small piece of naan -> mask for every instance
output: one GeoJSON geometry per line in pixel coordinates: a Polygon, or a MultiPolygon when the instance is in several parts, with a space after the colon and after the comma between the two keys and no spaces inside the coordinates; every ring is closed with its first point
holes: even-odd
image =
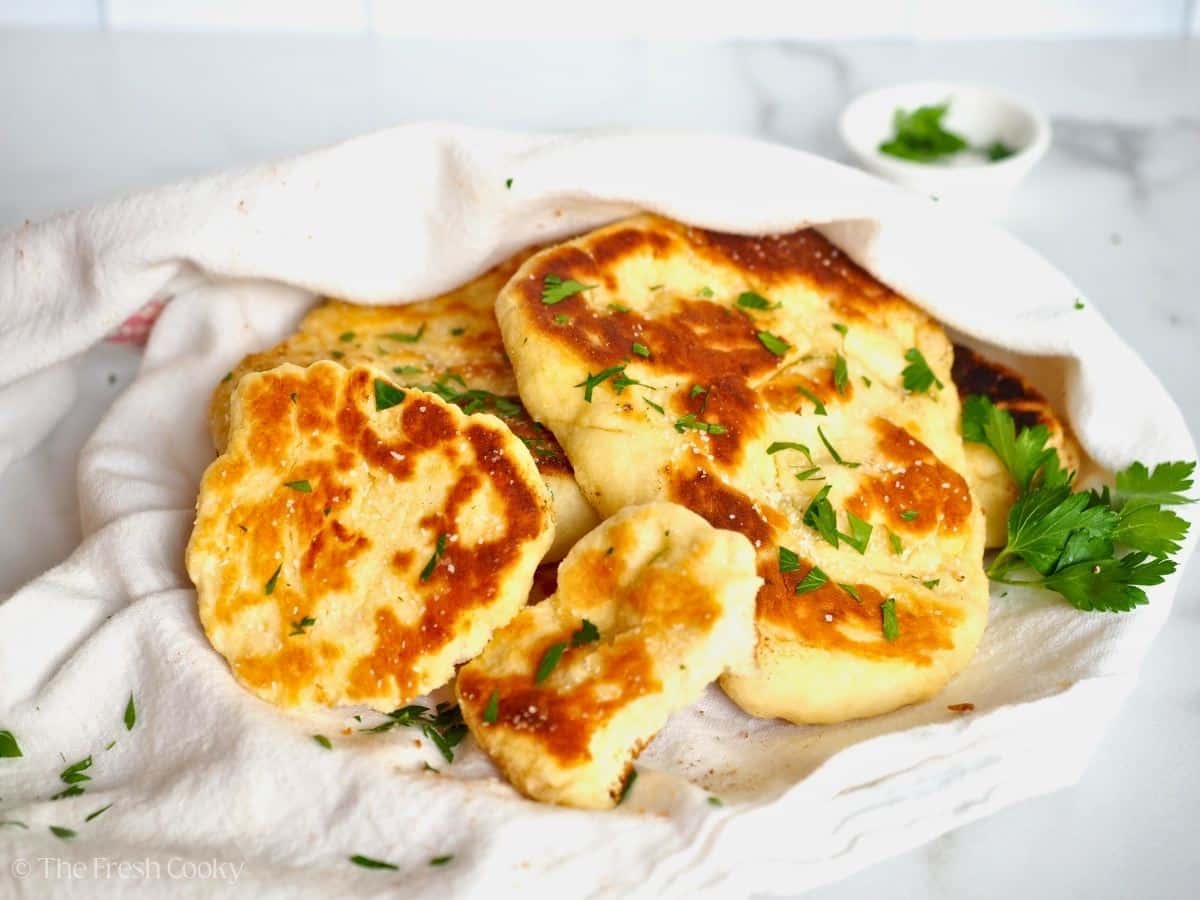
{"type": "Polygon", "coordinates": [[[935,694],[970,661],[987,622],[988,588],[982,565],[984,519],[967,486],[958,396],[950,376],[952,346],[939,324],[867,274],[813,229],[767,238],[713,233],[644,214],[537,253],[526,262],[498,296],[496,313],[525,405],[559,439],[589,500],[603,515],[657,498],[682,503],[718,527],[738,530],[755,544],[763,586],[757,598],[757,665],[752,673],[725,675],[721,686],[749,713],[807,723],[833,722],[883,713],[935,694]]]}
{"type": "Polygon", "coordinates": [[[229,431],[229,395],[245,373],[270,369],[287,362],[303,365],[328,358],[348,366],[364,363],[385,371],[396,384],[425,388],[468,412],[486,412],[500,417],[530,450],[554,498],[556,536],[546,559],[560,560],[573,543],[599,521],[575,483],[570,463],[551,433],[531,418],[517,395],[512,369],[504,350],[493,310],[497,292],[531,252],[524,251],[455,290],[431,300],[404,305],[362,306],[339,300],[327,300],[305,315],[295,334],[270,349],[246,357],[216,388],[209,409],[210,430],[218,452],[224,449],[229,431]]]}
{"type": "Polygon", "coordinates": [[[289,364],[241,377],[230,401],[229,445],[204,474],[185,564],[198,592],[200,620],[213,646],[226,658],[238,680],[261,698],[285,707],[363,704],[386,712],[450,681],[455,665],[473,657],[525,604],[537,565],[553,538],[550,496],[527,449],[500,420],[484,415],[470,416],[432,394],[397,388],[378,370],[323,361],[304,368],[289,364]]]}
{"type": "MultiPolygon", "coordinates": [[[[1031,384],[1017,373],[963,345],[955,345],[952,377],[960,396],[983,395],[995,405],[1012,413],[1017,429],[1042,425],[1048,430],[1047,446],[1055,447],[1065,470],[1076,470],[1081,458],[1079,447],[1046,398],[1031,384]]],[[[974,494],[986,517],[988,547],[1001,547],[1007,542],[1007,523],[1009,512],[1018,495],[1018,486],[996,454],[985,444],[967,442],[965,448],[967,467],[966,474],[974,494]]]]}
{"type": "Polygon", "coordinates": [[[495,634],[481,655],[461,669],[455,685],[464,719],[478,743],[519,790],[533,799],[584,808],[609,809],[618,801],[638,752],[665,724],[671,712],[690,704],[723,672],[753,665],[755,596],[761,581],[755,571],[755,550],[743,535],[711,527],[704,519],[679,505],[662,502],[624,509],[583,538],[560,565],[556,593],[526,610],[495,634]]]}

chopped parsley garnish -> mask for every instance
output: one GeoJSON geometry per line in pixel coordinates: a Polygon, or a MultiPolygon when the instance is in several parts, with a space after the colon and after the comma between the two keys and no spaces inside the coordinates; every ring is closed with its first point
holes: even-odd
{"type": "Polygon", "coordinates": [[[700,385],[693,385],[689,392],[689,396],[693,398],[704,395],[708,393],[708,389],[700,385]]]}
{"type": "Polygon", "coordinates": [[[739,295],[736,302],[738,306],[745,309],[764,310],[769,310],[778,308],[781,304],[777,303],[773,304],[766,298],[753,291],[746,291],[739,295]]]}
{"type": "Polygon", "coordinates": [[[457,337],[463,335],[466,331],[465,327],[460,326],[451,329],[450,334],[457,337]]]}
{"type": "Polygon", "coordinates": [[[650,407],[655,410],[661,415],[665,415],[665,409],[660,405],[652,401],[647,398],[643,398],[643,401],[650,407]]]}
{"type": "Polygon", "coordinates": [[[808,400],[814,404],[815,408],[815,414],[821,416],[827,416],[827,411],[825,406],[819,397],[803,386],[797,384],[796,388],[798,392],[805,396],[808,400]]]}
{"type": "Polygon", "coordinates": [[[17,827],[28,830],[28,826],[26,823],[16,820],[0,820],[0,827],[10,826],[11,827],[17,827]]]}
{"type": "Polygon", "coordinates": [[[723,802],[718,798],[714,796],[709,796],[707,799],[708,804],[715,807],[719,807],[723,806],[723,802]]]}
{"type": "Polygon", "coordinates": [[[899,637],[899,625],[896,612],[894,598],[888,598],[880,605],[881,619],[881,627],[884,638],[889,642],[894,641],[899,637]]]}
{"type": "Polygon", "coordinates": [[[312,617],[306,616],[297,621],[291,623],[292,630],[289,632],[289,636],[297,636],[304,635],[308,629],[315,625],[316,619],[312,617]]]}
{"type": "Polygon", "coordinates": [[[942,125],[942,120],[949,107],[948,103],[924,106],[909,112],[900,108],[896,109],[893,116],[894,137],[879,144],[878,149],[881,153],[919,163],[929,163],[955,154],[969,147],[967,140],[960,135],[945,129],[942,125]]]}
{"type": "Polygon", "coordinates": [[[819,568],[814,566],[801,581],[796,584],[794,591],[795,595],[802,595],[816,590],[825,585],[829,580],[828,576],[819,568]]]}
{"type": "Polygon", "coordinates": [[[93,765],[93,759],[90,754],[89,756],[65,768],[60,774],[60,779],[67,784],[75,784],[91,780],[90,776],[84,773],[93,765]]]}
{"type": "Polygon", "coordinates": [[[835,388],[839,394],[845,395],[849,385],[849,379],[846,360],[840,353],[836,355],[833,374],[835,388]]]}
{"type": "Polygon", "coordinates": [[[628,313],[632,310],[630,307],[624,304],[616,302],[611,302],[606,306],[609,310],[615,313],[622,314],[628,313]]]}
{"type": "Polygon", "coordinates": [[[838,586],[857,602],[861,603],[861,598],[857,589],[854,585],[846,583],[838,583],[838,586]]]}
{"type": "Polygon", "coordinates": [[[858,468],[861,464],[857,462],[850,462],[843,459],[824,434],[820,426],[818,426],[817,431],[818,435],[829,452],[834,461],[838,464],[848,468],[858,468]]]}
{"type": "Polygon", "coordinates": [[[421,571],[419,577],[422,582],[428,581],[432,576],[437,567],[438,563],[445,552],[447,541],[447,535],[444,533],[439,533],[436,540],[434,550],[430,558],[421,571]]]}
{"type": "Polygon", "coordinates": [[[90,822],[97,818],[110,809],[114,804],[110,802],[109,804],[96,810],[87,816],[85,818],[85,822],[90,822]]]}
{"type": "Polygon", "coordinates": [[[558,324],[562,325],[566,325],[571,323],[571,318],[564,314],[556,314],[554,317],[554,321],[558,324]]]}
{"type": "Polygon", "coordinates": [[[422,323],[416,331],[411,333],[395,332],[384,333],[381,337],[391,340],[406,343],[415,343],[420,341],[426,330],[426,324],[422,323]]]}
{"type": "Polygon", "coordinates": [[[510,177],[506,179],[505,184],[506,189],[511,189],[512,185],[513,185],[514,179],[510,177]]]}
{"type": "Polygon", "coordinates": [[[846,515],[851,534],[840,533],[840,537],[860,554],[865,554],[873,529],[871,525],[847,510],[846,515]]]}
{"type": "Polygon", "coordinates": [[[24,756],[15,737],[9,730],[0,730],[0,758],[18,758],[24,756]]]}
{"type": "Polygon", "coordinates": [[[299,480],[285,483],[285,487],[287,487],[302,493],[312,493],[312,488],[310,482],[306,480],[299,480]]]}
{"type": "Polygon", "coordinates": [[[872,382],[870,378],[864,375],[860,377],[864,385],[868,388],[872,387],[872,382]]]}
{"type": "Polygon", "coordinates": [[[482,716],[483,722],[487,724],[495,724],[498,719],[499,713],[499,695],[497,690],[493,690],[490,696],[482,716]]]}
{"type": "Polygon", "coordinates": [[[778,551],[778,565],[781,573],[788,573],[797,571],[800,566],[799,557],[795,552],[784,546],[779,546],[778,551]]]}
{"type": "Polygon", "coordinates": [[[446,864],[453,860],[455,855],[450,854],[448,855],[444,855],[431,858],[429,861],[429,866],[441,866],[446,864]]]}
{"type": "Polygon", "coordinates": [[[715,295],[711,288],[707,286],[702,286],[697,292],[698,297],[706,299],[710,299],[715,295]]]}
{"type": "Polygon", "coordinates": [[[588,619],[584,618],[580,627],[572,634],[571,643],[572,648],[598,641],[601,637],[598,628],[588,619]]]}
{"type": "Polygon", "coordinates": [[[781,357],[785,355],[791,346],[787,341],[767,331],[757,331],[756,335],[761,344],[770,352],[777,357],[781,357]]]}
{"type": "Polygon", "coordinates": [[[132,731],[137,719],[137,715],[134,697],[133,693],[131,693],[124,711],[123,717],[123,721],[127,731],[132,731]]]}
{"type": "Polygon", "coordinates": [[[346,343],[350,342],[354,340],[356,335],[354,331],[347,331],[339,335],[339,341],[346,343]]]}
{"type": "Polygon", "coordinates": [[[64,827],[55,825],[51,825],[49,828],[50,832],[60,839],[67,840],[74,838],[77,834],[74,830],[64,827]]]}
{"type": "Polygon", "coordinates": [[[937,587],[940,583],[940,579],[933,579],[927,580],[921,582],[924,587],[931,590],[937,587]]]}
{"type": "Polygon", "coordinates": [[[298,402],[298,392],[290,392],[289,397],[290,401],[294,404],[298,402]]]}
{"type": "Polygon", "coordinates": [[[230,371],[221,379],[221,383],[226,383],[233,378],[233,373],[234,372],[230,371]]]}
{"type": "Polygon", "coordinates": [[[393,373],[402,376],[414,375],[422,373],[424,370],[421,366],[411,365],[406,365],[402,366],[397,366],[392,369],[393,373]]]}
{"type": "Polygon", "coordinates": [[[369,733],[382,733],[397,727],[419,727],[424,735],[434,744],[447,762],[453,762],[455,748],[467,733],[467,727],[463,722],[461,712],[458,706],[440,702],[435,709],[429,709],[419,704],[411,704],[388,713],[385,722],[362,730],[369,733]]]}
{"type": "Polygon", "coordinates": [[[638,776],[638,772],[635,768],[631,768],[630,773],[623,786],[616,805],[621,805],[625,800],[630,792],[638,776]]]}
{"type": "Polygon", "coordinates": [[[903,546],[901,538],[896,533],[889,530],[888,533],[889,541],[894,554],[899,555],[903,552],[903,546]]]}
{"type": "Polygon", "coordinates": [[[374,379],[374,396],[377,411],[383,411],[404,402],[406,395],[405,391],[381,379],[374,379]]]}
{"type": "Polygon", "coordinates": [[[1074,309],[1081,310],[1085,308],[1084,302],[1080,299],[1076,298],[1074,302],[1074,309]]]}
{"type": "Polygon", "coordinates": [[[833,323],[832,327],[837,331],[844,336],[846,336],[848,332],[848,326],[842,323],[833,323]]]}
{"type": "Polygon", "coordinates": [[[535,676],[535,684],[540,684],[547,679],[557,666],[567,646],[566,642],[558,642],[551,645],[544,653],[539,663],[535,676]]]}
{"type": "Polygon", "coordinates": [[[332,750],[332,744],[330,740],[327,736],[320,734],[313,734],[313,740],[327,750],[332,750]]]}
{"type": "Polygon", "coordinates": [[[900,518],[905,521],[913,521],[919,517],[919,511],[912,509],[906,509],[900,513],[900,518]]]}
{"type": "Polygon", "coordinates": [[[660,283],[648,286],[648,290],[652,292],[658,291],[664,288],[666,284],[660,283]]]}
{"type": "Polygon", "coordinates": [[[399,869],[396,865],[383,861],[362,855],[357,854],[349,857],[349,861],[361,867],[369,869],[395,870],[399,869]]]}
{"type": "Polygon", "coordinates": [[[679,419],[674,423],[674,427],[680,434],[689,429],[707,433],[713,435],[721,435],[726,433],[727,429],[721,424],[702,421],[693,413],[689,413],[679,419]]]}
{"type": "Polygon", "coordinates": [[[827,496],[831,489],[828,484],[820,489],[810,502],[804,513],[803,522],[815,530],[829,543],[836,548],[839,544],[839,534],[836,521],[836,514],[827,496]]]}
{"type": "Polygon", "coordinates": [[[1002,160],[1013,156],[1017,151],[1000,140],[994,140],[983,148],[983,151],[989,161],[993,162],[1002,160]]]}
{"type": "Polygon", "coordinates": [[[62,799],[81,795],[85,793],[85,789],[77,784],[75,784],[54,795],[50,798],[53,802],[62,799]]]}
{"type": "Polygon", "coordinates": [[[795,476],[797,480],[803,481],[811,479],[817,476],[821,471],[820,467],[814,466],[795,473],[795,476]]]}
{"type": "Polygon", "coordinates": [[[282,568],[282,564],[281,562],[264,586],[264,593],[269,596],[273,594],[282,568]]]}
{"type": "Polygon", "coordinates": [[[632,352],[635,354],[644,358],[650,358],[651,354],[650,350],[646,345],[636,342],[632,343],[632,352]]]}
{"type": "Polygon", "coordinates": [[[597,285],[585,285],[573,279],[562,279],[559,275],[549,274],[543,279],[542,302],[547,305],[554,305],[584,291],[594,289],[597,285]]]}
{"type": "Polygon", "coordinates": [[[910,364],[902,370],[903,387],[908,391],[916,393],[925,393],[935,384],[940,389],[944,388],[944,384],[938,379],[928,364],[921,351],[914,347],[905,352],[904,358],[910,364]]]}
{"type": "Polygon", "coordinates": [[[1189,523],[1167,507],[1192,501],[1184,494],[1192,487],[1195,462],[1166,462],[1149,469],[1138,461],[1116,473],[1114,490],[1079,492],[1073,490],[1073,474],[1063,470],[1056,449],[1047,446],[1048,430],[1042,425],[1017,430],[1011,415],[980,396],[971,396],[963,406],[963,439],[989,445],[1011,474],[1020,492],[1007,521],[1007,542],[986,570],[989,578],[1000,583],[1044,588],[1057,592],[1078,609],[1123,612],[1148,602],[1144,587],[1159,584],[1177,568],[1171,556],[1180,551],[1189,523]],[[1012,578],[1015,570],[1024,570],[1028,577],[1012,578]],[[1117,547],[1129,551],[1118,556],[1117,547]]]}
{"type": "Polygon", "coordinates": [[[609,367],[594,375],[589,372],[587,378],[582,382],[578,383],[573,387],[584,387],[585,402],[592,403],[593,391],[607,380],[614,377],[623,375],[627,364],[621,364],[609,367]]]}
{"type": "Polygon", "coordinates": [[[810,450],[806,445],[796,442],[787,442],[777,441],[771,443],[768,447],[766,453],[770,455],[786,450],[795,450],[801,452],[807,459],[810,465],[815,465],[810,450]]]}

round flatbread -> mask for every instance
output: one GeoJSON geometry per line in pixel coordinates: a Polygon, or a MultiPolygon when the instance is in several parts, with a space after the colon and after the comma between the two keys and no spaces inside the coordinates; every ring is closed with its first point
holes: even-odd
{"type": "Polygon", "coordinates": [[[222,451],[227,443],[231,392],[245,373],[270,369],[286,362],[304,365],[320,360],[332,360],[348,366],[362,364],[381,369],[394,383],[430,390],[469,413],[486,412],[501,418],[528,447],[554,498],[556,536],[546,559],[556,561],[600,520],[577,487],[570,463],[552,434],[529,415],[517,394],[514,376],[503,346],[493,310],[497,292],[532,251],[523,251],[451,292],[427,301],[401,305],[363,306],[340,300],[326,300],[306,315],[294,334],[268,350],[247,356],[216,388],[209,409],[210,430],[217,450],[222,451]]]}
{"type": "Polygon", "coordinates": [[[456,665],[479,653],[494,629],[508,622],[525,604],[536,567],[553,537],[550,497],[527,449],[499,420],[487,415],[470,416],[432,394],[399,388],[374,368],[319,362],[305,368],[289,364],[241,378],[232,397],[228,446],[203,475],[186,563],[197,590],[201,622],[213,646],[226,658],[239,682],[264,699],[283,707],[363,704],[386,712],[449,681],[456,665]]]}
{"type": "Polygon", "coordinates": [[[559,439],[590,502],[604,514],[657,498],[687,505],[716,526],[738,530],[755,543],[763,586],[757,598],[757,670],[723,678],[722,687],[748,712],[800,722],[830,722],[882,713],[933,695],[970,660],[986,623],[988,589],[982,566],[984,521],[966,482],[958,397],[950,376],[951,346],[940,325],[863,271],[813,229],[772,237],[745,237],[701,230],[652,216],[638,216],[543,251],[526,262],[497,298],[497,316],[525,404],[559,439]]]}
{"type": "Polygon", "coordinates": [[[594,809],[610,808],[618,801],[636,756],[666,722],[671,712],[695,702],[706,686],[727,670],[752,666],[754,642],[754,600],[760,581],[755,572],[755,551],[743,535],[715,529],[693,512],[672,503],[656,503],[622,510],[581,540],[559,567],[557,590],[549,599],[529,607],[496,634],[481,655],[461,669],[455,686],[464,718],[477,741],[520,792],[541,801],[594,809]]]}

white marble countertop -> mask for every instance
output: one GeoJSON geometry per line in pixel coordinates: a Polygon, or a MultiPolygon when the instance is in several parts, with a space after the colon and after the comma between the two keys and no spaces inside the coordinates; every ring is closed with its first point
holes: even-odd
{"type": "MultiPolygon", "coordinates": [[[[343,38],[0,33],[0,228],[139,187],[291,153],[396,122],[432,118],[524,129],[563,129],[621,125],[698,128],[758,135],[840,158],[834,116],[854,94],[889,82],[922,78],[975,81],[1005,88],[1036,101],[1051,116],[1055,139],[1049,154],[1017,193],[1007,220],[1009,227],[1070,275],[1160,375],[1200,434],[1200,42],[1159,41],[821,45],[556,41],[490,43],[343,38]]],[[[1169,623],[1146,662],[1141,682],[1078,787],[1007,810],[813,894],[818,897],[1056,898],[1065,896],[1171,898],[1194,894],[1200,871],[1194,836],[1200,823],[1200,655],[1200,563],[1191,562],[1169,623]]],[[[77,450],[106,407],[135,371],[138,356],[127,348],[106,345],[76,361],[80,395],[75,410],[37,450],[0,476],[0,596],[65,556],[78,538],[73,480],[77,450]]]]}

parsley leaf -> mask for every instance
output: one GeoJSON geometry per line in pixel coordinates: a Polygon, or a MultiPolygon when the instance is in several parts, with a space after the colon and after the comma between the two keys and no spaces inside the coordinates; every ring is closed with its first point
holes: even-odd
{"type": "Polygon", "coordinates": [[[89,822],[100,816],[112,807],[114,803],[109,803],[109,804],[93,812],[85,817],[85,822],[89,822]]]}
{"type": "Polygon", "coordinates": [[[60,826],[54,825],[49,826],[49,830],[57,837],[64,840],[68,840],[74,838],[77,834],[74,830],[60,826]]]}
{"type": "Polygon", "coordinates": [[[794,591],[795,595],[802,595],[817,590],[828,582],[828,576],[819,568],[814,566],[801,581],[796,584],[794,591]]]}
{"type": "Polygon", "coordinates": [[[944,384],[938,379],[926,360],[921,351],[914,347],[909,349],[905,354],[904,358],[910,364],[902,370],[903,385],[905,390],[916,393],[925,393],[935,384],[940,389],[944,388],[944,384]]]}
{"type": "Polygon", "coordinates": [[[638,776],[638,771],[631,767],[629,775],[623,786],[616,805],[621,805],[625,800],[630,792],[638,776]]]}
{"type": "Polygon", "coordinates": [[[446,533],[439,533],[437,537],[433,553],[420,573],[419,577],[422,582],[428,581],[432,576],[437,567],[438,563],[444,554],[446,549],[447,537],[446,533]]]}
{"type": "Polygon", "coordinates": [[[542,302],[546,305],[555,305],[575,295],[588,290],[594,289],[597,285],[585,285],[573,279],[562,279],[559,275],[549,274],[543,279],[542,302]]]}
{"type": "Polygon", "coordinates": [[[814,466],[795,473],[796,479],[802,481],[808,480],[814,478],[821,471],[820,467],[814,466]]]}
{"type": "Polygon", "coordinates": [[[381,379],[374,379],[374,397],[377,411],[383,411],[404,402],[406,396],[405,391],[381,379]]]}
{"type": "Polygon", "coordinates": [[[702,421],[693,413],[689,413],[679,419],[674,423],[674,427],[680,434],[689,429],[707,433],[713,435],[721,435],[726,433],[727,429],[721,424],[702,421]]]}
{"type": "Polygon", "coordinates": [[[264,586],[264,593],[269,596],[273,594],[282,568],[282,562],[270,577],[264,586]]]}
{"type": "Polygon", "coordinates": [[[873,529],[871,525],[847,510],[847,519],[851,534],[840,533],[840,537],[860,554],[865,554],[873,529]]]}
{"type": "Polygon", "coordinates": [[[746,291],[739,295],[736,302],[739,307],[747,309],[764,310],[768,310],[778,308],[780,304],[773,304],[766,298],[753,291],[746,291]]]}
{"type": "Polygon", "coordinates": [[[431,858],[428,864],[435,867],[445,865],[454,859],[454,854],[449,854],[431,858]]]}
{"type": "Polygon", "coordinates": [[[827,497],[831,487],[827,484],[813,497],[803,515],[803,522],[815,530],[829,543],[836,548],[839,544],[839,534],[836,521],[836,515],[830,502],[827,497]]]}
{"type": "Polygon", "coordinates": [[[535,676],[535,684],[540,684],[547,679],[557,666],[567,646],[566,642],[558,642],[551,645],[544,653],[538,666],[535,676]]]}
{"type": "Polygon", "coordinates": [[[900,108],[896,109],[893,116],[894,137],[881,143],[877,148],[881,153],[916,162],[928,163],[959,152],[968,147],[968,142],[960,135],[945,129],[942,125],[942,120],[949,108],[947,103],[923,106],[909,112],[900,108]]]}
{"type": "Polygon", "coordinates": [[[840,353],[836,355],[833,375],[835,388],[839,394],[845,395],[849,385],[849,380],[846,360],[840,353]]]}
{"type": "Polygon", "coordinates": [[[289,633],[289,636],[297,636],[304,635],[310,627],[315,624],[315,618],[306,616],[297,621],[291,623],[292,629],[289,633]]]}
{"type": "Polygon", "coordinates": [[[661,415],[665,415],[665,409],[660,405],[652,401],[647,398],[643,397],[643,401],[651,408],[657,411],[661,415]]]}
{"type": "Polygon", "coordinates": [[[787,341],[767,331],[757,331],[756,335],[761,344],[770,352],[777,357],[781,357],[785,355],[791,346],[787,341]]]}
{"type": "Polygon", "coordinates": [[[631,348],[633,353],[644,358],[650,358],[651,352],[647,346],[638,342],[633,342],[631,348]]]}
{"type": "Polygon", "coordinates": [[[1101,611],[1124,612],[1146,603],[1147,599],[1142,587],[1161,583],[1165,577],[1175,571],[1176,563],[1166,559],[1153,559],[1143,553],[1131,553],[1119,559],[1112,558],[1076,563],[1047,576],[1042,582],[1044,586],[1061,594],[1076,608],[1087,611],[1101,611]]]}
{"type": "Polygon", "coordinates": [[[0,730],[0,758],[18,758],[24,756],[15,737],[9,730],[0,730]]]}
{"type": "Polygon", "coordinates": [[[313,737],[314,741],[319,744],[324,748],[328,750],[332,750],[332,744],[330,740],[327,736],[320,734],[314,734],[313,737]]]}
{"type": "Polygon", "coordinates": [[[361,867],[371,869],[395,870],[399,869],[396,865],[383,861],[362,855],[357,854],[349,857],[350,862],[361,867]]]}
{"type": "Polygon", "coordinates": [[[810,450],[806,445],[796,442],[783,442],[778,441],[770,443],[766,451],[769,456],[784,450],[795,450],[801,452],[807,459],[810,465],[815,465],[810,450]]]}
{"type": "Polygon", "coordinates": [[[498,691],[494,689],[491,694],[482,716],[483,722],[487,724],[495,724],[498,719],[499,713],[499,695],[498,691]]]}
{"type": "Polygon", "coordinates": [[[880,605],[882,633],[885,639],[890,642],[898,639],[900,631],[895,606],[895,602],[894,598],[889,598],[880,605]]]}
{"type": "Polygon", "coordinates": [[[1161,462],[1151,471],[1142,462],[1135,462],[1115,475],[1115,491],[1120,501],[1138,500],[1159,505],[1176,505],[1194,502],[1183,496],[1183,492],[1192,489],[1196,462],[1161,462]]]}
{"type": "Polygon", "coordinates": [[[395,332],[388,332],[381,335],[383,338],[404,343],[416,343],[420,341],[426,330],[426,324],[422,323],[416,331],[411,333],[395,332]]]}
{"type": "Polygon", "coordinates": [[[795,552],[781,545],[778,549],[778,565],[781,573],[789,573],[799,570],[799,557],[795,552]]]}
{"type": "Polygon", "coordinates": [[[857,462],[849,462],[843,459],[824,434],[820,426],[818,426],[817,431],[818,435],[834,460],[838,464],[848,468],[858,468],[861,464],[857,462]]]}
{"type": "Polygon", "coordinates": [[[582,382],[578,383],[573,387],[585,387],[584,397],[586,402],[591,403],[593,396],[593,391],[607,380],[616,376],[622,375],[626,367],[625,363],[609,367],[594,375],[589,372],[586,379],[582,382]]]}
{"type": "Polygon", "coordinates": [[[1036,481],[1048,486],[1067,485],[1071,480],[1071,474],[1063,470],[1056,449],[1046,446],[1049,436],[1048,430],[1042,425],[1022,429],[1018,436],[1013,418],[1008,411],[995,406],[988,398],[980,395],[971,395],[963,404],[962,427],[964,440],[988,445],[1011,474],[1021,492],[1026,492],[1036,481]]]}
{"type": "Polygon", "coordinates": [[[127,731],[132,731],[137,719],[137,713],[133,693],[131,693],[128,700],[123,716],[123,721],[127,731]]]}
{"type": "Polygon", "coordinates": [[[1110,543],[1119,518],[1116,512],[1105,506],[1089,506],[1091,498],[1087,493],[1072,494],[1068,486],[1041,487],[1020,497],[1013,506],[1008,520],[1008,542],[989,568],[989,574],[1004,574],[1012,557],[1018,556],[1044,576],[1052,572],[1066,548],[1068,540],[1075,531],[1110,543]]]}
{"type": "Polygon", "coordinates": [[[798,392],[805,396],[808,400],[814,404],[815,408],[815,414],[821,416],[827,416],[827,410],[824,404],[819,397],[803,386],[797,384],[796,388],[798,392]]]}
{"type": "Polygon", "coordinates": [[[579,629],[572,634],[571,642],[571,646],[576,647],[597,641],[601,638],[598,628],[590,621],[584,618],[579,629]]]}
{"type": "Polygon", "coordinates": [[[297,481],[287,482],[284,486],[302,493],[312,493],[312,488],[310,482],[306,480],[299,480],[297,481]]]}

